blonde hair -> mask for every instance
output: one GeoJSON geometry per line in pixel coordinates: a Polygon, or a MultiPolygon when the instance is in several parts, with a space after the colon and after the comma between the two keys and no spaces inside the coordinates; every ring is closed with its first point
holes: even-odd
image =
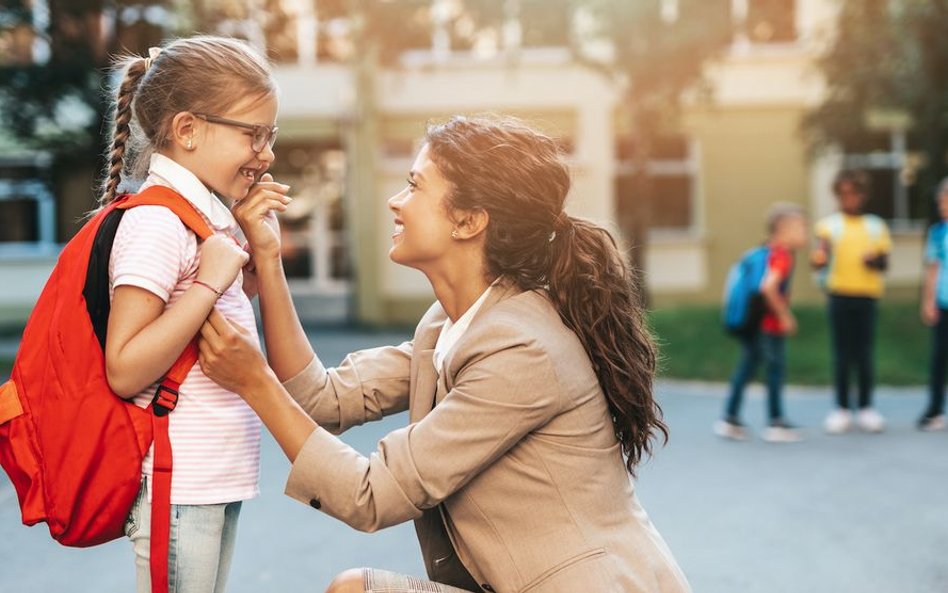
{"type": "Polygon", "coordinates": [[[806,218],[806,211],[800,205],[789,202],[775,202],[770,208],[767,215],[767,230],[769,234],[773,234],[785,218],[794,217],[806,218]]]}
{"type": "Polygon", "coordinates": [[[167,42],[156,57],[148,59],[135,55],[117,57],[114,67],[120,81],[114,91],[114,105],[108,155],[99,206],[106,205],[114,200],[125,177],[139,178],[144,175],[153,152],[165,147],[171,141],[171,125],[175,114],[186,111],[216,113],[225,112],[242,99],[253,97],[265,98],[277,94],[277,87],[268,61],[243,41],[228,38],[209,36],[197,36],[167,42]]]}

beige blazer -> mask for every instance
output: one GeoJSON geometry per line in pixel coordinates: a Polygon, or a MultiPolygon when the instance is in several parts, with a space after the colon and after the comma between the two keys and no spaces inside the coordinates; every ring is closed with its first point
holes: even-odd
{"type": "Polygon", "coordinates": [[[445,360],[441,377],[436,373],[431,356],[446,315],[435,303],[418,325],[412,342],[353,353],[337,368],[325,369],[318,359],[284,385],[320,426],[307,441],[292,466],[285,493],[361,530],[372,531],[414,519],[430,579],[439,581],[439,566],[450,562],[453,551],[483,591],[509,593],[687,592],[690,585],[636,498],[616,440],[606,402],[589,359],[576,335],[564,325],[544,292],[523,292],[509,284],[496,285],[465,333],[445,360]],[[410,425],[387,435],[368,459],[331,434],[408,408],[410,425]],[[439,545],[438,536],[446,530],[452,546],[439,545]]]}

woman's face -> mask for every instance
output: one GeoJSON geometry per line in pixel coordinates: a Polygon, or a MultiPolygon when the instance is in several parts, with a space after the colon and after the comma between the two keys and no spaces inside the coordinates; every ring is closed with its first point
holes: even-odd
{"type": "Polygon", "coordinates": [[[429,157],[429,150],[426,144],[417,156],[409,174],[406,188],[388,200],[388,205],[395,217],[395,225],[389,257],[393,262],[425,271],[434,268],[451,248],[454,242],[451,234],[456,225],[450,217],[446,201],[452,186],[443,176],[435,164],[429,157]]]}

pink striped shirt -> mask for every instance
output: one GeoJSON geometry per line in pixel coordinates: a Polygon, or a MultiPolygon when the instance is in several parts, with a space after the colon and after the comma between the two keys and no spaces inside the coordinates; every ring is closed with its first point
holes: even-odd
{"type": "MultiPolygon", "coordinates": [[[[173,454],[171,502],[175,504],[217,504],[253,498],[259,493],[260,421],[239,396],[220,387],[203,374],[199,365],[195,365],[181,386],[178,405],[170,415],[169,430],[173,454]]],[[[160,297],[166,304],[167,313],[196,279],[200,258],[196,236],[168,209],[157,206],[140,206],[126,212],[118,228],[110,259],[110,289],[124,285],[140,287],[160,297]]],[[[148,177],[142,188],[157,184],[171,187],[195,205],[215,232],[238,237],[239,229],[229,210],[188,170],[163,155],[154,155],[148,177]]],[[[255,319],[251,303],[242,290],[242,274],[218,301],[216,307],[229,319],[257,335],[255,319]]],[[[134,400],[137,406],[144,407],[151,403],[157,384],[145,388],[134,400]]],[[[150,450],[143,466],[150,496],[153,458],[150,450]]]]}

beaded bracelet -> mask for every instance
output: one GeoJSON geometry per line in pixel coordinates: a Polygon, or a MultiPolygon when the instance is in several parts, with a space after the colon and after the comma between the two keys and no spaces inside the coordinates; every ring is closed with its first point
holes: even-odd
{"type": "Polygon", "coordinates": [[[216,294],[219,298],[223,296],[223,292],[204,282],[199,280],[194,280],[194,284],[202,286],[210,290],[216,294]]]}

